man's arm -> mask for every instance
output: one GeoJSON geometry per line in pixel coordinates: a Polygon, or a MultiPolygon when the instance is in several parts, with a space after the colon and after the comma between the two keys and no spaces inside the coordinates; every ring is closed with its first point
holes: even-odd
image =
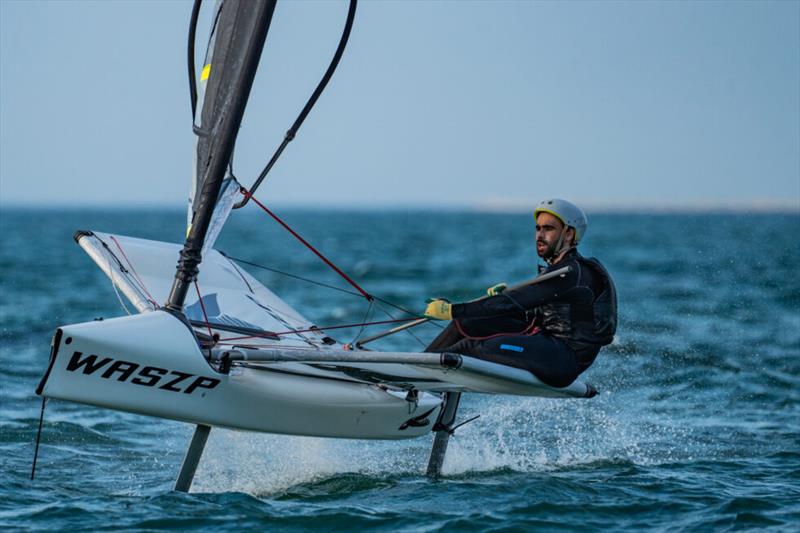
{"type": "Polygon", "coordinates": [[[498,295],[485,298],[480,300],[452,305],[451,313],[453,318],[482,318],[511,315],[531,310],[541,305],[558,299],[561,294],[576,285],[579,273],[579,266],[576,261],[556,265],[558,269],[569,264],[573,266],[572,270],[563,277],[558,277],[535,284],[529,285],[513,290],[508,290],[498,295]]]}

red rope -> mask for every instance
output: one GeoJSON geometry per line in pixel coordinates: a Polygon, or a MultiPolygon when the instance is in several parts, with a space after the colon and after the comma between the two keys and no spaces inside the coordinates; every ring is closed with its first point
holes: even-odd
{"type": "Polygon", "coordinates": [[[534,335],[539,332],[539,328],[534,325],[534,321],[531,322],[526,328],[519,332],[503,332],[481,337],[482,336],[471,336],[466,333],[457,319],[452,320],[459,333],[466,338],[472,340],[485,340],[503,336],[521,336],[519,335],[530,336],[534,335]]]}
{"type": "Polygon", "coordinates": [[[121,253],[123,257],[127,263],[133,275],[147,296],[149,300],[154,306],[156,309],[159,308],[159,304],[155,300],[149,292],[146,286],[143,281],[138,274],[135,268],[125,253],[123,249],[117,239],[112,235],[110,237],[114,242],[121,253]]]}
{"type": "Polygon", "coordinates": [[[367,300],[372,301],[374,298],[334,264],[317,250],[301,236],[297,233],[282,220],[254,197],[247,189],[241,186],[241,193],[252,200],[263,210],[301,242],[344,279],[364,296],[367,300]]]}
{"type": "Polygon", "coordinates": [[[214,336],[210,325],[204,304],[198,284],[195,279],[194,284],[198,297],[198,299],[206,325],[208,329],[209,336],[213,339],[214,336]]]}
{"type": "Polygon", "coordinates": [[[287,335],[299,333],[312,332],[317,332],[327,330],[348,328],[361,327],[371,325],[387,324],[417,320],[417,318],[404,318],[400,319],[378,321],[332,326],[320,327],[316,327],[300,330],[293,330],[282,332],[273,333],[273,332],[266,333],[263,335],[253,335],[238,337],[224,338],[220,339],[220,342],[227,341],[240,340],[254,338],[269,338],[275,336],[287,335]]]}

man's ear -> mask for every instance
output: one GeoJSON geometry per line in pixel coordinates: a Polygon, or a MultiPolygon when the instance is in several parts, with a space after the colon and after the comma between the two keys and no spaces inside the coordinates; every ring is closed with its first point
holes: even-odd
{"type": "Polygon", "coordinates": [[[568,227],[567,229],[566,236],[568,240],[572,245],[576,245],[576,230],[572,227],[568,227]]]}

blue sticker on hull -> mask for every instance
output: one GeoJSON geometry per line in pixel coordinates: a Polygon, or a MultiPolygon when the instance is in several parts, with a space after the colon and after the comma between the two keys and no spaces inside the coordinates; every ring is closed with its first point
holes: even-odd
{"type": "Polygon", "coordinates": [[[500,345],[500,349],[518,352],[523,352],[524,348],[520,346],[511,345],[505,344],[500,345]]]}

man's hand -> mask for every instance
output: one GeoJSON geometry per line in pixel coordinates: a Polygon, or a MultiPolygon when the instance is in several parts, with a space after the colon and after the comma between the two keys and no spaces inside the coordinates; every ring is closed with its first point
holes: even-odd
{"type": "Polygon", "coordinates": [[[452,320],[452,305],[445,299],[438,298],[427,300],[428,304],[425,310],[424,315],[429,318],[437,320],[452,320]]]}
{"type": "Polygon", "coordinates": [[[499,283],[487,289],[487,295],[490,296],[495,296],[500,294],[504,291],[505,291],[507,287],[507,283],[499,283]]]}

